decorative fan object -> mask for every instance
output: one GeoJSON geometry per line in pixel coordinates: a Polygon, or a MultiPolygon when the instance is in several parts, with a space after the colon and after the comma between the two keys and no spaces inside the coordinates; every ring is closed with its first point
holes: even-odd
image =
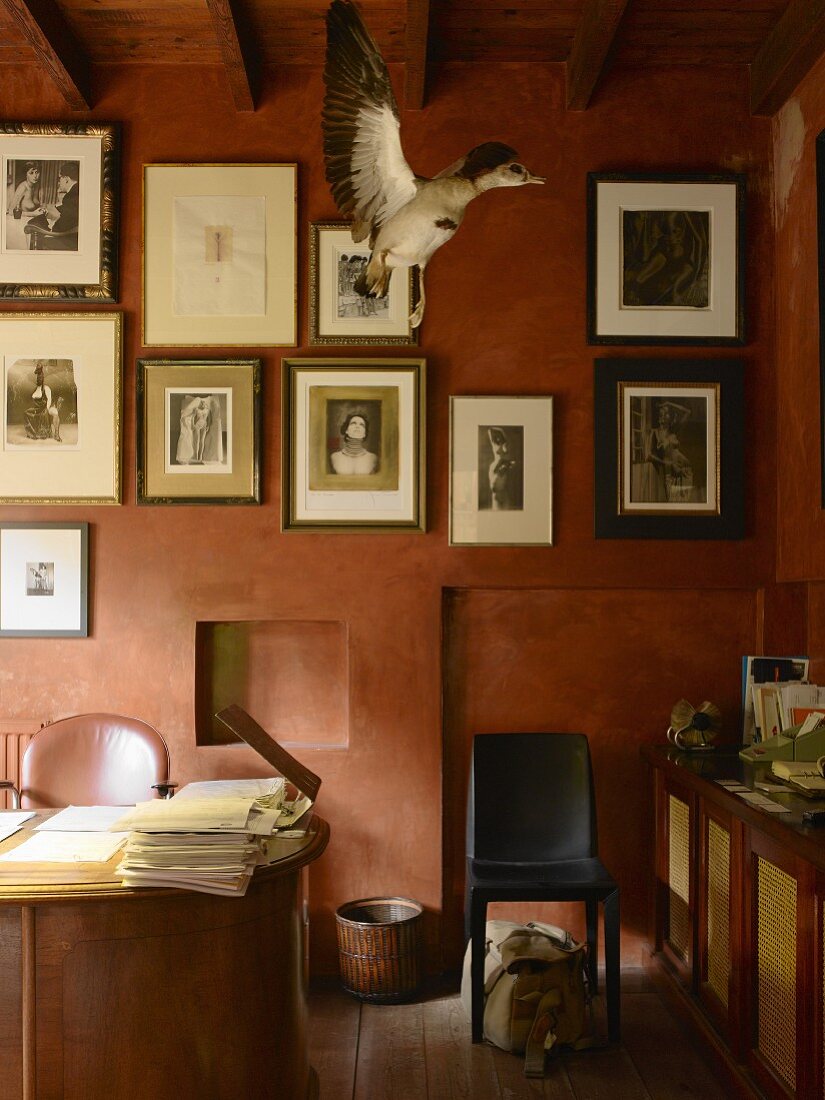
{"type": "Polygon", "coordinates": [[[709,701],[704,701],[698,709],[683,698],[675,704],[671,713],[671,724],[667,732],[668,740],[682,750],[692,752],[712,749],[713,743],[721,730],[722,718],[719,708],[709,701]]]}

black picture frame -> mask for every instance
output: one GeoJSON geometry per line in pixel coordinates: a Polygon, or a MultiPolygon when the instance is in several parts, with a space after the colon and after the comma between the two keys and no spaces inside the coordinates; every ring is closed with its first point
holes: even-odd
{"type": "MultiPolygon", "coordinates": [[[[594,370],[594,410],[595,538],[662,539],[742,539],[745,534],[744,486],[744,369],[741,360],[637,359],[596,359],[594,370]],[[669,467],[650,453],[654,402],[679,410],[685,424],[689,421],[691,407],[705,411],[705,439],[699,439],[701,417],[693,416],[691,446],[682,443],[684,453],[671,445],[669,469],[674,470],[676,454],[687,476],[673,479],[661,494],[646,492],[641,479],[662,473],[669,467]]],[[[674,427],[670,437],[679,446],[674,427]]]]}
{"type": "MultiPolygon", "coordinates": [[[[36,195],[26,195],[30,218],[20,203],[3,210],[5,222],[2,235],[4,250],[0,267],[0,298],[11,299],[51,300],[114,303],[118,302],[118,250],[120,183],[120,127],[118,123],[84,122],[25,122],[0,120],[0,157],[7,193],[28,164],[36,167],[39,173],[36,195]],[[76,165],[76,185],[65,193],[59,177],[64,165],[76,165]],[[19,234],[21,243],[10,251],[6,250],[8,226],[19,234]],[[93,257],[88,265],[79,251],[76,264],[72,253],[80,246],[93,257]],[[60,230],[61,221],[71,227],[60,230]],[[71,190],[75,197],[70,205],[71,190]]],[[[12,203],[16,191],[6,200],[12,203]]]]}
{"type": "Polygon", "coordinates": [[[598,172],[587,174],[587,341],[592,345],[683,346],[740,346],[745,343],[745,231],[746,179],[741,173],[643,173],[598,172]],[[626,263],[625,220],[635,214],[647,218],[639,243],[648,266],[655,251],[652,241],[671,240],[678,228],[680,269],[674,270],[673,246],[658,249],[658,286],[655,290],[651,270],[643,283],[637,272],[637,289],[643,297],[658,294],[661,301],[626,303],[628,269],[626,263]],[[705,237],[703,242],[687,214],[693,212],[705,237]],[[681,272],[694,273],[689,293],[681,272]],[[683,246],[686,239],[697,244],[698,255],[683,246]],[[678,223],[673,216],[683,215],[678,223]]]}

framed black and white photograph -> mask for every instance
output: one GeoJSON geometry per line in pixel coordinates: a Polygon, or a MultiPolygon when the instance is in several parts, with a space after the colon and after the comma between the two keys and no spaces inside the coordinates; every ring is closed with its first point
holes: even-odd
{"type": "Polygon", "coordinates": [[[424,435],[425,361],[398,359],[382,361],[294,359],[284,361],[282,526],[284,530],[314,530],[383,531],[403,529],[423,531],[425,527],[425,440],[424,435]]]}
{"type": "Polygon", "coordinates": [[[0,637],[84,637],[88,635],[88,523],[0,522],[0,637]]]}
{"type": "Polygon", "coordinates": [[[387,294],[382,297],[365,297],[357,291],[371,253],[368,242],[354,243],[347,222],[321,222],[310,225],[310,264],[309,297],[310,343],[320,345],[415,345],[418,341],[417,329],[412,328],[409,320],[417,301],[417,277],[414,268],[394,269],[387,294]]]}
{"type": "Polygon", "coordinates": [[[261,363],[260,359],[204,360],[169,360],[139,359],[137,382],[137,499],[139,504],[260,504],[261,392],[261,363]]]}
{"type": "Polygon", "coordinates": [[[742,363],[732,360],[597,360],[595,367],[595,536],[606,538],[741,538],[744,534],[743,467],[743,386],[742,363]]]}
{"type": "Polygon", "coordinates": [[[117,220],[119,179],[119,136],[116,126],[94,123],[34,123],[0,122],[0,153],[5,182],[5,205],[0,231],[0,292],[4,298],[30,299],[77,298],[108,302],[117,301],[117,220]]]}
{"type": "Polygon", "coordinates": [[[553,398],[549,396],[456,396],[450,398],[450,454],[451,458],[450,541],[451,545],[552,545],[553,398]]]}
{"type": "Polygon", "coordinates": [[[0,364],[3,407],[0,416],[0,504],[107,504],[120,502],[121,379],[122,317],[121,313],[0,314],[0,364]]]}
{"type": "Polygon", "coordinates": [[[588,174],[588,343],[595,344],[734,345],[744,343],[744,235],[745,179],[738,174],[630,175],[615,173],[588,174]]]}
{"type": "Polygon", "coordinates": [[[144,166],[143,343],[148,346],[272,346],[296,343],[296,164],[157,164],[144,166]]]}

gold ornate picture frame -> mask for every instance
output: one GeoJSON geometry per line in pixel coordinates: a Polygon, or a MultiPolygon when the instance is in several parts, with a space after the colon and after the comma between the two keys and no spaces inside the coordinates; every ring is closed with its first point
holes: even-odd
{"type": "Polygon", "coordinates": [[[0,295],[5,299],[76,299],[112,303],[117,302],[118,282],[119,129],[115,124],[89,123],[32,123],[4,121],[0,123],[0,153],[5,190],[3,215],[0,227],[0,295]]]}
{"type": "Polygon", "coordinates": [[[412,327],[409,320],[418,300],[417,268],[398,268],[393,272],[387,295],[381,298],[362,297],[353,288],[371,253],[367,242],[353,243],[348,222],[313,222],[310,227],[309,252],[309,341],[311,345],[366,346],[417,345],[419,330],[412,327]]]}
{"type": "Polygon", "coordinates": [[[0,376],[3,398],[0,422],[0,504],[119,504],[121,499],[121,404],[122,316],[121,312],[29,313],[0,313],[0,376]]]}

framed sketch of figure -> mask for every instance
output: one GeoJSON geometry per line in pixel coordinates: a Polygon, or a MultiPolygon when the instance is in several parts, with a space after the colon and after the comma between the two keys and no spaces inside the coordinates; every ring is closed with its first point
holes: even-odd
{"type": "Polygon", "coordinates": [[[88,633],[88,523],[0,521],[0,637],[86,637],[88,633]]]}
{"type": "Polygon", "coordinates": [[[295,359],[284,361],[283,530],[424,530],[424,361],[399,359],[384,361],[295,359]]]}

